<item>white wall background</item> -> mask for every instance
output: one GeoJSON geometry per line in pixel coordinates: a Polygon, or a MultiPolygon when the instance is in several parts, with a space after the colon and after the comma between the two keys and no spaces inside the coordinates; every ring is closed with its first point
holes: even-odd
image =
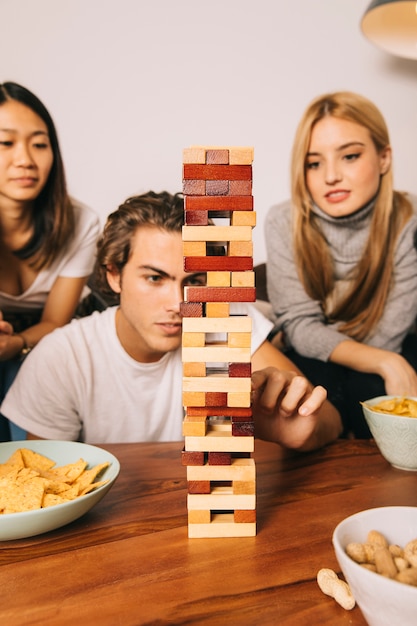
{"type": "Polygon", "coordinates": [[[314,97],[328,91],[347,89],[361,93],[376,102],[385,116],[391,132],[397,188],[417,192],[417,61],[394,58],[372,46],[360,32],[360,18],[371,0],[0,0],[0,82],[13,79],[35,92],[50,110],[58,128],[71,194],[95,208],[104,223],[105,217],[130,195],[150,190],[181,191],[182,148],[195,144],[255,146],[254,192],[258,223],[254,232],[255,262],[265,261],[263,222],[269,206],[289,196],[289,157],[295,128],[304,109],[314,97]]]}

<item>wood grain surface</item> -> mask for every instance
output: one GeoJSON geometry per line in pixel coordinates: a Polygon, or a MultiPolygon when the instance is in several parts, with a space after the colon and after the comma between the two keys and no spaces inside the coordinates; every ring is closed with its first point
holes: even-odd
{"type": "Polygon", "coordinates": [[[49,625],[58,626],[75,624],[108,626],[193,624],[204,625],[364,626],[366,623],[358,607],[348,613],[320,591],[316,583],[316,572],[323,567],[338,569],[331,541],[333,529],[346,516],[367,508],[389,505],[417,505],[417,475],[392,468],[382,457],[372,441],[339,441],[320,451],[304,455],[289,455],[276,445],[257,441],[255,448],[257,475],[257,536],[252,538],[187,539],[186,468],[181,465],[182,443],[122,444],[103,446],[117,456],[121,463],[121,473],[112,489],[96,507],[82,518],[56,531],[28,539],[0,543],[0,623],[8,626],[49,625]]]}

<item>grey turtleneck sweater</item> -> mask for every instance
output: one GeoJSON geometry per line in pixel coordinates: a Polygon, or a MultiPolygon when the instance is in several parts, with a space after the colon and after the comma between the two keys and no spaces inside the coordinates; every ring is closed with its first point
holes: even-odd
{"type": "MultiPolygon", "coordinates": [[[[334,348],[341,342],[349,338],[338,331],[338,324],[327,324],[319,303],[308,296],[299,279],[293,255],[291,220],[292,220],[291,203],[288,201],[270,208],[266,219],[265,232],[267,252],[267,288],[277,327],[283,330],[286,344],[304,356],[327,361],[334,348]]],[[[398,353],[406,336],[414,326],[417,315],[417,251],[414,244],[414,235],[417,230],[417,197],[409,195],[414,208],[414,214],[400,234],[395,251],[393,285],[382,317],[372,335],[364,339],[366,344],[398,353]]],[[[341,288],[345,289],[351,271],[359,261],[368,237],[373,207],[371,203],[355,214],[342,218],[331,218],[317,207],[315,211],[319,219],[320,226],[329,245],[334,264],[335,282],[335,293],[341,288]]]]}

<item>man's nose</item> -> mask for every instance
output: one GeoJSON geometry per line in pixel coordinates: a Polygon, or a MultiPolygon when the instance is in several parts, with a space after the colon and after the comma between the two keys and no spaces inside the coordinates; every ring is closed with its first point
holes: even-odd
{"type": "Polygon", "coordinates": [[[179,313],[180,305],[184,298],[184,292],[182,284],[175,281],[171,283],[168,305],[169,310],[175,311],[175,312],[179,313]]]}

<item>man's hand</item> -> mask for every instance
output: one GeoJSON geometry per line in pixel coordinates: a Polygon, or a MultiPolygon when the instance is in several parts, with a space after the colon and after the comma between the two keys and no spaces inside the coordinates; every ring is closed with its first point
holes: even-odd
{"type": "Polygon", "coordinates": [[[319,386],[313,388],[306,378],[294,372],[279,370],[274,367],[268,367],[253,373],[252,378],[252,405],[255,424],[255,433],[257,437],[278,443],[288,448],[302,450],[310,450],[325,444],[338,436],[341,430],[340,415],[338,420],[334,415],[334,407],[328,412],[327,392],[323,387],[319,386]]]}

